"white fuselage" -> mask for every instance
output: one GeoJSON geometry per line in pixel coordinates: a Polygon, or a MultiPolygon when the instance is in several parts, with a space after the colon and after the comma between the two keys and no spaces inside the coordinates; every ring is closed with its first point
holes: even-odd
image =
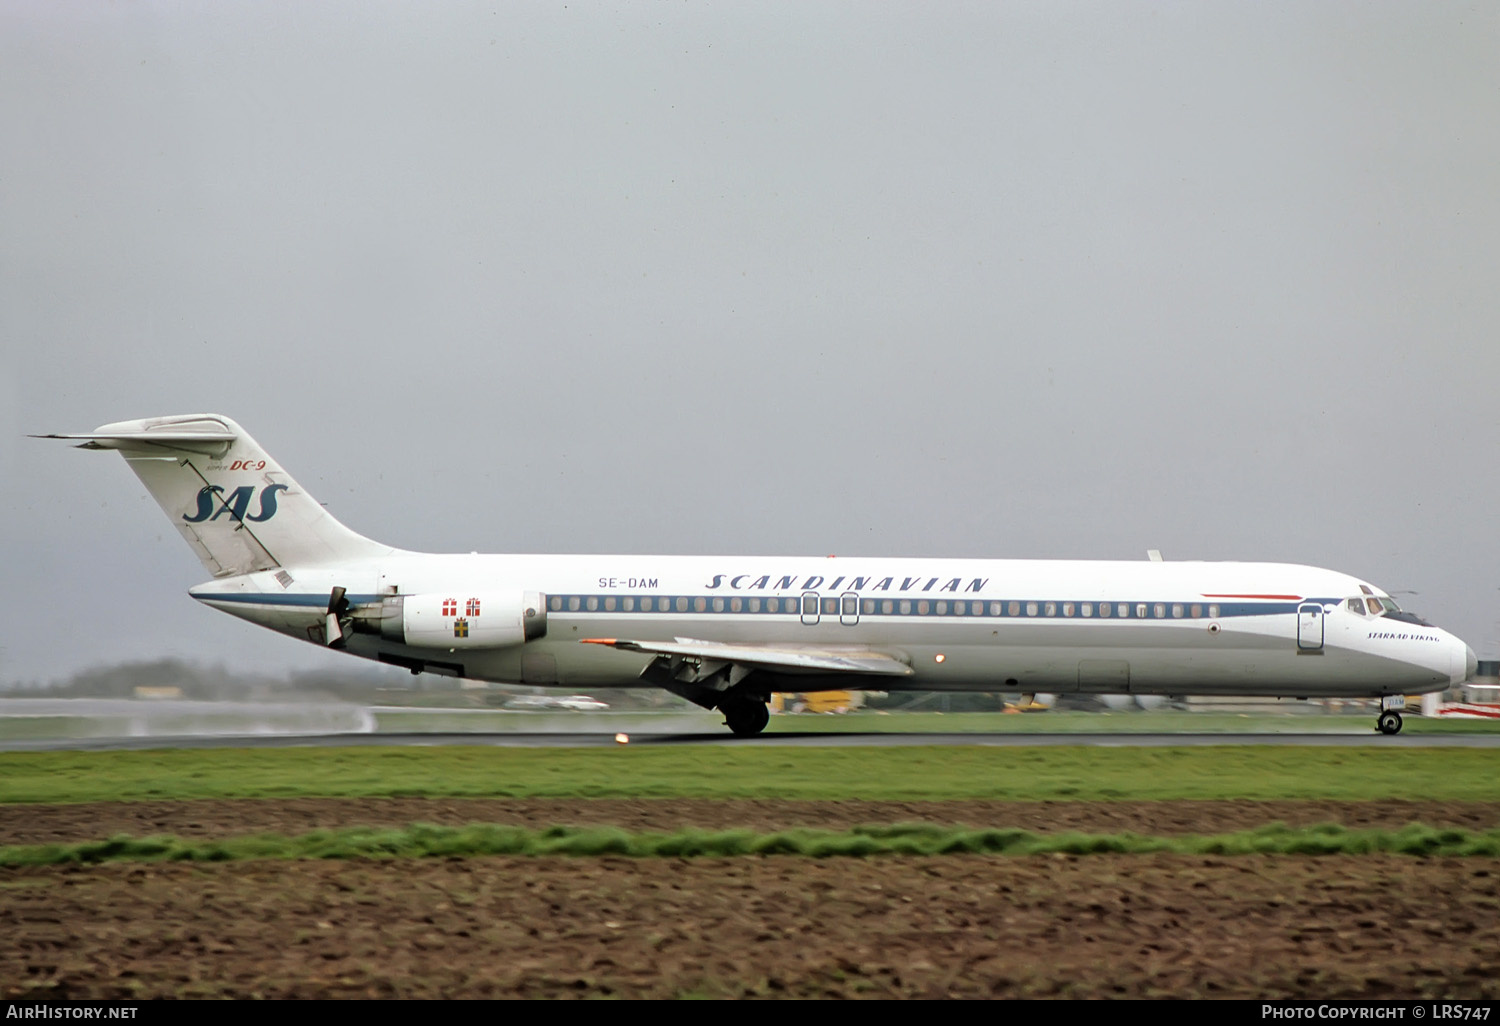
{"type": "Polygon", "coordinates": [[[412,668],[490,681],[563,686],[637,686],[653,655],[580,642],[589,639],[703,639],[741,645],[880,652],[910,666],[911,674],[898,680],[845,674],[795,676],[796,690],[838,688],[1315,696],[1383,696],[1440,690],[1472,673],[1474,654],[1461,640],[1439,628],[1387,615],[1367,599],[1385,594],[1344,573],[1290,564],[771,557],[428,555],[393,550],[379,559],[297,567],[233,576],[196,587],[191,594],[204,603],[283,633],[319,643],[331,588],[344,588],[354,608],[374,609],[386,596],[451,595],[460,616],[469,597],[538,592],[545,605],[545,635],[496,648],[402,644],[373,633],[350,633],[348,652],[412,668]]]}

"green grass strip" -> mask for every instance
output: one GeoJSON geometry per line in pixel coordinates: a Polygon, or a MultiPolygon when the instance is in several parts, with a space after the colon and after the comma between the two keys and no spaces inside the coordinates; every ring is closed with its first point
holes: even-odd
{"type": "Polygon", "coordinates": [[[691,744],[653,744],[593,748],[369,747],[83,751],[0,753],[0,803],[307,797],[715,798],[940,800],[945,799],[1039,800],[1324,799],[1359,801],[1409,797],[1430,800],[1500,800],[1495,752],[1474,748],[1325,748],[1294,746],[1054,747],[925,746],[857,747],[704,746],[691,744]]]}
{"type": "Polygon", "coordinates": [[[217,840],[185,840],[167,836],[136,838],[123,835],[91,843],[0,847],[0,867],[10,868],[112,862],[214,862],[253,859],[344,859],[507,856],[733,857],[738,856],[859,857],[893,855],[931,856],[959,854],[1021,856],[1061,853],[1074,855],[1170,853],[1192,855],[1356,855],[1379,854],[1500,857],[1500,830],[1476,831],[1411,824],[1398,830],[1350,829],[1333,824],[1293,829],[1279,823],[1252,830],[1211,836],[1154,837],[1131,834],[1040,833],[1009,828],[973,829],[921,824],[873,826],[837,831],[806,828],[767,833],[746,830],[657,832],[632,832],[613,827],[554,827],[541,830],[490,824],[450,827],[416,824],[406,828],[321,830],[293,837],[267,834],[217,840]]]}
{"type": "MultiPolygon", "coordinates": [[[[770,733],[963,733],[1023,735],[1070,733],[1095,735],[1156,733],[1209,734],[1344,734],[1368,736],[1374,733],[1375,712],[1328,714],[1200,712],[1138,710],[1114,712],[1052,711],[1014,715],[991,712],[890,712],[863,710],[844,714],[809,714],[773,716],[766,730],[770,733]]],[[[1441,718],[1406,715],[1402,733],[1412,735],[1500,733],[1500,720],[1441,718]]]]}

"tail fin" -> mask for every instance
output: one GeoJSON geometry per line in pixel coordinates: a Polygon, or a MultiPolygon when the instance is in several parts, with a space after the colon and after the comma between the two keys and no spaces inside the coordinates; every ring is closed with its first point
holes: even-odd
{"type": "Polygon", "coordinates": [[[307,493],[236,423],[220,415],[185,415],[107,424],[88,434],[36,436],[81,441],[80,448],[118,450],[212,574],[220,577],[291,566],[376,557],[396,551],[348,530],[307,493]]]}

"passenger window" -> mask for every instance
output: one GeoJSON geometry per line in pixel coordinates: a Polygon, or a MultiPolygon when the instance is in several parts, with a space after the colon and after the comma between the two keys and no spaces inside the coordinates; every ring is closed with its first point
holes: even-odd
{"type": "Polygon", "coordinates": [[[1067,617],[1072,617],[1074,614],[1074,603],[1063,603],[1063,615],[1067,617]]]}
{"type": "Polygon", "coordinates": [[[1166,614],[1164,603],[1156,603],[1154,606],[1154,614],[1155,618],[1164,618],[1166,614]]]}
{"type": "Polygon", "coordinates": [[[605,598],[604,607],[606,611],[613,611],[616,609],[617,599],[613,596],[609,596],[605,598]]]}
{"type": "Polygon", "coordinates": [[[934,612],[938,615],[946,615],[947,611],[947,605],[946,601],[939,601],[935,603],[934,612]]]}
{"type": "Polygon", "coordinates": [[[861,603],[861,609],[863,614],[868,615],[874,614],[875,610],[875,600],[871,599],[864,599],[861,603]]]}
{"type": "Polygon", "coordinates": [[[1093,616],[1093,607],[1092,603],[1083,603],[1080,607],[1080,612],[1083,617],[1088,618],[1093,616]]]}
{"type": "Polygon", "coordinates": [[[1217,618],[1219,615],[1219,606],[1216,604],[1210,604],[1208,607],[1208,616],[1211,618],[1217,618]]]}
{"type": "Polygon", "coordinates": [[[1194,618],[1200,618],[1202,614],[1201,604],[1193,604],[1190,609],[1191,617],[1194,618]]]}
{"type": "Polygon", "coordinates": [[[1002,604],[999,602],[991,602],[989,605],[989,616],[1001,616],[1002,604]]]}
{"type": "Polygon", "coordinates": [[[768,599],[767,600],[767,608],[768,612],[775,613],[779,612],[780,606],[779,599],[773,597],[768,599]]]}
{"type": "Polygon", "coordinates": [[[743,607],[743,600],[739,597],[733,597],[730,602],[730,611],[734,613],[738,613],[742,611],[743,607]]]}
{"type": "MultiPolygon", "coordinates": [[[[1130,608],[1128,603],[1119,603],[1117,607],[1117,613],[1122,618],[1128,618],[1130,608]]],[[[1144,607],[1142,607],[1142,615],[1143,613],[1144,607]]]]}
{"type": "Polygon", "coordinates": [[[1137,618],[1144,618],[1147,616],[1148,606],[1144,603],[1140,603],[1136,605],[1135,614],[1137,618]]]}
{"type": "Polygon", "coordinates": [[[634,597],[626,596],[622,601],[622,607],[624,611],[629,612],[634,610],[635,601],[634,597]]]}
{"type": "Polygon", "coordinates": [[[1039,609],[1038,604],[1035,602],[1028,602],[1026,605],[1026,616],[1037,616],[1039,609]]]}
{"type": "Polygon", "coordinates": [[[551,596],[548,601],[549,609],[554,612],[561,611],[563,602],[562,598],[559,596],[551,596]]]}
{"type": "Polygon", "coordinates": [[[931,606],[927,600],[921,600],[918,602],[917,609],[918,615],[927,615],[931,606]]]}
{"type": "Polygon", "coordinates": [[[1045,615],[1049,617],[1056,616],[1057,610],[1057,604],[1054,602],[1047,602],[1045,605],[1045,615]]]}
{"type": "Polygon", "coordinates": [[[881,601],[881,613],[887,615],[891,614],[894,609],[894,604],[893,600],[886,599],[881,601]]]}
{"type": "Polygon", "coordinates": [[[576,611],[580,609],[581,603],[580,597],[573,596],[568,599],[568,605],[569,611],[576,611]]]}
{"type": "Polygon", "coordinates": [[[712,608],[714,612],[724,612],[724,599],[721,597],[715,597],[712,601],[712,608]]]}
{"type": "Polygon", "coordinates": [[[1172,616],[1175,618],[1182,618],[1184,614],[1184,606],[1179,603],[1174,603],[1172,606],[1172,616]]]}
{"type": "Polygon", "coordinates": [[[700,596],[694,599],[693,604],[694,611],[699,612],[704,612],[707,607],[706,599],[700,596]]]}
{"type": "Polygon", "coordinates": [[[899,611],[901,615],[905,615],[910,614],[912,604],[910,600],[901,600],[899,604],[899,611]]]}
{"type": "Polygon", "coordinates": [[[686,597],[678,597],[675,601],[675,607],[677,612],[683,612],[687,611],[688,601],[686,597]]]}
{"type": "Polygon", "coordinates": [[[749,612],[756,613],[760,612],[761,606],[761,599],[758,597],[752,597],[748,600],[749,612]]]}
{"type": "Polygon", "coordinates": [[[1017,601],[1010,601],[1008,609],[1008,615],[1013,616],[1018,616],[1020,613],[1020,603],[1017,601]]]}
{"type": "MultiPolygon", "coordinates": [[[[838,600],[833,597],[826,597],[822,599],[822,612],[825,614],[834,614],[838,612],[838,600]]],[[[816,599],[813,600],[816,604],[816,599]]]]}

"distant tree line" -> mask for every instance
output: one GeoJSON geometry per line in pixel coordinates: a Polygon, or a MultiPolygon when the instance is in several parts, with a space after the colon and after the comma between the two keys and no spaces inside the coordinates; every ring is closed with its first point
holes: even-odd
{"type": "MultiPolygon", "coordinates": [[[[0,683],[0,695],[69,698],[135,698],[138,688],[175,688],[182,699],[217,701],[258,701],[339,700],[361,705],[406,704],[443,706],[464,705],[502,706],[512,695],[559,690],[516,685],[493,685],[478,691],[465,690],[458,678],[413,674],[395,668],[352,662],[349,669],[293,671],[281,674],[236,672],[222,665],[205,665],[175,657],[87,669],[60,680],[43,683],[0,683]]],[[[891,691],[870,693],[866,701],[867,708],[958,712],[1002,710],[1011,696],[994,693],[940,693],[891,691]]],[[[658,688],[600,689],[590,693],[617,709],[688,709],[691,704],[658,688]]],[[[1093,707],[1099,704],[1091,699],[1081,707],[1093,707]]]]}
{"type": "Polygon", "coordinates": [[[220,665],[210,666],[174,658],[168,658],[91,668],[54,682],[0,685],[0,691],[13,696],[48,697],[135,698],[138,688],[177,688],[182,698],[204,700],[244,700],[314,698],[335,698],[364,703],[375,701],[380,691],[396,685],[405,690],[457,690],[456,680],[409,679],[411,675],[356,668],[348,671],[299,671],[278,675],[237,672],[220,665]]]}
{"type": "MultiPolygon", "coordinates": [[[[470,690],[454,677],[410,674],[407,670],[352,662],[350,669],[294,671],[281,674],[235,672],[222,665],[205,665],[173,657],[87,669],[60,680],[45,682],[0,682],[0,697],[103,698],[136,698],[139,688],[175,688],[182,699],[213,701],[318,701],[339,700],[362,705],[390,704],[447,706],[462,705],[502,706],[509,697],[521,693],[542,693],[544,689],[518,685],[492,685],[470,690]]],[[[688,708],[688,703],[657,688],[603,689],[594,693],[615,708],[688,708]]]]}

